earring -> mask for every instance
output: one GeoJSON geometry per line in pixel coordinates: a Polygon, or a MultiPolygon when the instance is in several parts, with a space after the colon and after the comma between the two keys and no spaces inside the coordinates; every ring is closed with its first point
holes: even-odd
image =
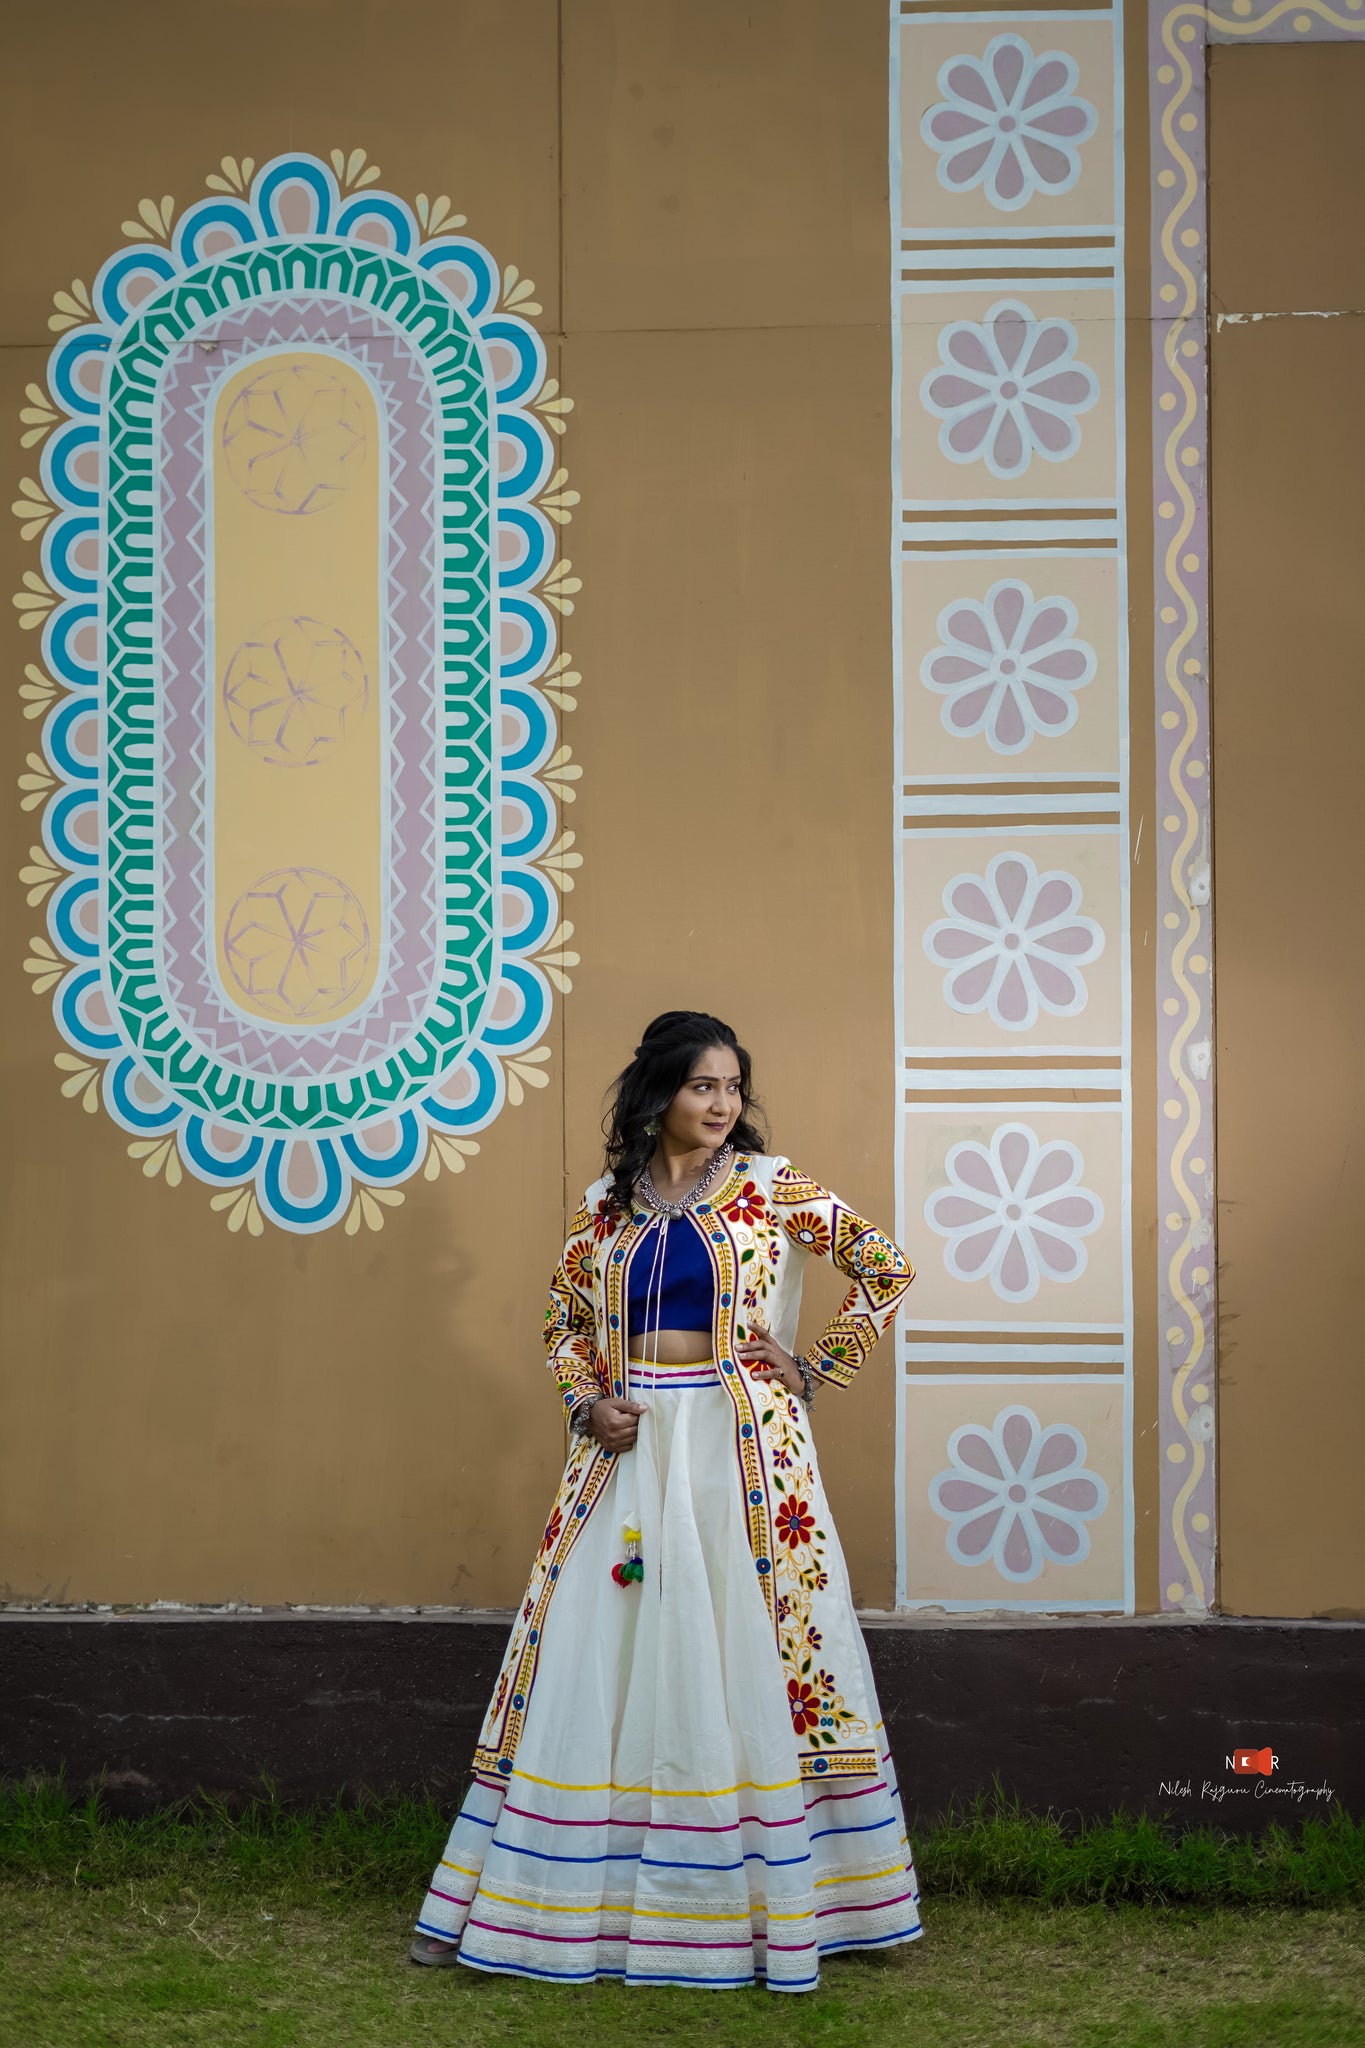
{"type": "Polygon", "coordinates": [[[651,1119],[645,1124],[644,1129],[646,1135],[650,1137],[656,1137],[660,1129],[660,1125],[656,1119],[651,1119]]]}

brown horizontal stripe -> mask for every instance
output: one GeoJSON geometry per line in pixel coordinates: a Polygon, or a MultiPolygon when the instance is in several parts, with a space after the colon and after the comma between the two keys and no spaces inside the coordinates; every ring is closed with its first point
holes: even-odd
{"type": "MultiPolygon", "coordinates": [[[[926,1086],[905,1090],[917,1100],[957,1104],[1007,1105],[1016,1100],[1022,1090],[997,1088],[976,1090],[966,1089],[938,1090],[926,1086]]],[[[1027,1089],[1028,1099],[1035,1102],[1068,1104],[1082,1098],[1088,1103],[1105,1101],[1122,1102],[1120,1091],[1087,1085],[1068,1089],[1032,1087],[1027,1089]]]]}
{"type": "MultiPolygon", "coordinates": [[[[1061,249],[1103,249],[1117,247],[1113,234],[1094,235],[1064,235],[1021,238],[1010,246],[1022,252],[1061,249]]],[[[990,242],[978,236],[955,240],[950,238],[928,240],[923,233],[902,235],[901,247],[904,252],[932,252],[950,249],[969,250],[986,247],[999,251],[999,242],[990,242]]]]}
{"type": "MultiPolygon", "coordinates": [[[[967,1073],[976,1068],[996,1070],[1007,1064],[1012,1066],[1021,1060],[1033,1059],[1040,1066],[1073,1068],[1079,1072],[1086,1071],[1112,1072],[1121,1070],[1121,1058],[1117,1056],[1066,1055],[1040,1051],[1030,1055],[1012,1054],[1003,1057],[987,1053],[927,1057],[907,1056],[904,1063],[906,1069],[920,1072],[949,1071],[967,1073]]],[[[1022,1077],[1027,1077],[1031,1068],[1021,1064],[1019,1071],[1022,1077]]]]}
{"type": "Polygon", "coordinates": [[[920,831],[950,827],[966,828],[981,827],[993,830],[1009,831],[1025,825],[1047,827],[1098,825],[1118,825],[1119,819],[1116,811],[1096,811],[1092,812],[1054,814],[1010,814],[986,813],[974,818],[960,813],[944,814],[910,814],[903,818],[903,830],[920,831]]]}
{"type": "MultiPolygon", "coordinates": [[[[965,785],[935,784],[931,791],[907,779],[903,786],[903,794],[930,797],[1022,796],[1035,795],[1044,798],[1060,794],[1057,784],[1042,785],[1018,780],[1008,782],[965,785]]],[[[1099,780],[1086,779],[1065,785],[1067,793],[1090,795],[1118,794],[1122,786],[1117,779],[1099,780]]]]}
{"type": "Polygon", "coordinates": [[[1088,267],[1082,271],[1068,272],[1064,266],[1053,266],[1045,271],[1037,267],[1027,268],[981,267],[969,272],[902,265],[902,276],[912,276],[920,280],[957,283],[969,291],[974,283],[1032,282],[1044,277],[1050,282],[1068,282],[1077,277],[1113,280],[1115,273],[1112,268],[1088,267]]]}
{"type": "Polygon", "coordinates": [[[1055,539],[1039,537],[1031,539],[1021,532],[1011,536],[978,536],[967,533],[961,541],[953,539],[911,540],[906,536],[905,543],[919,553],[956,551],[965,543],[978,548],[1009,554],[1025,543],[1032,548],[1047,551],[1074,552],[1078,546],[1108,551],[1116,549],[1117,541],[1115,536],[1086,536],[1079,540],[1074,537],[1055,539]]]}
{"type": "Polygon", "coordinates": [[[1122,1345],[1124,1336],[1122,1331],[1090,1333],[1039,1331],[968,1331],[918,1330],[908,1327],[905,1333],[907,1341],[918,1344],[971,1345],[1018,1345],[1095,1347],[1122,1345]]]}
{"type": "Polygon", "coordinates": [[[987,507],[955,504],[938,507],[903,507],[902,517],[905,522],[956,521],[994,522],[1001,519],[1037,522],[1056,520],[1090,520],[1117,519],[1117,508],[1110,506],[1080,507],[1059,503],[1047,506],[987,507]]]}

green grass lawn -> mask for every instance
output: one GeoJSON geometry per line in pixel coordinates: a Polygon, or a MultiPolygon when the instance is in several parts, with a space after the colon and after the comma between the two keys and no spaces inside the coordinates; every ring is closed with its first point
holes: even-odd
{"type": "Polygon", "coordinates": [[[397,2048],[526,2046],[532,2048],[636,2048],[705,2035],[716,2048],[838,2043],[840,2048],[906,2043],[908,2048],[1233,2048],[1358,2048],[1365,2036],[1362,1916],[1353,1908],[1241,1910],[1137,1906],[1048,1907],[1033,1900],[924,1899],[924,1937],[883,1957],[830,1959],[819,1990],[808,1995],[546,1986],[464,1970],[423,1971],[406,1961],[412,1901],[366,1897],[316,1907],[251,1896],[204,1897],[177,1879],[145,1878],[116,1890],[0,1885],[0,2040],[18,2048],[397,2048]]]}
{"type": "Polygon", "coordinates": [[[564,1988],[459,1969],[421,1970],[406,1959],[413,1919],[450,1820],[435,1801],[398,1799],[292,1809],[268,1797],[234,1810],[212,1799],[129,1820],[44,1784],[0,1793],[0,2048],[465,2048],[639,2048],[697,2038],[749,2047],[1025,2048],[1360,2048],[1365,2038],[1365,1825],[1342,1812],[1247,1839],[1124,1815],[1083,1827],[1028,1813],[996,1794],[923,1835],[913,1830],[925,1928],[920,1941],[878,1955],[831,1958],[814,1994],[627,1989],[616,1983],[564,1988]]]}

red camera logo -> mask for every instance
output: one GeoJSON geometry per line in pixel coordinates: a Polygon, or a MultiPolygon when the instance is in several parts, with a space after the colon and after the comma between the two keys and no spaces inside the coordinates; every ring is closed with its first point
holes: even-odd
{"type": "Polygon", "coordinates": [[[1238,1749],[1225,1759],[1225,1767],[1237,1774],[1258,1774],[1270,1777],[1278,1764],[1278,1758],[1268,1746],[1262,1750],[1238,1749]]]}

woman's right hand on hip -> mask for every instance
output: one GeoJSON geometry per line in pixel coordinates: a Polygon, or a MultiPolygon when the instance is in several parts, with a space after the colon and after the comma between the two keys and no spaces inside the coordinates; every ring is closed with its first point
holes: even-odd
{"type": "Polygon", "coordinates": [[[633,1448],[638,1432],[638,1418],[648,1411],[639,1403],[607,1396],[593,1402],[588,1421],[589,1432],[602,1447],[611,1452],[620,1452],[633,1448]]]}

